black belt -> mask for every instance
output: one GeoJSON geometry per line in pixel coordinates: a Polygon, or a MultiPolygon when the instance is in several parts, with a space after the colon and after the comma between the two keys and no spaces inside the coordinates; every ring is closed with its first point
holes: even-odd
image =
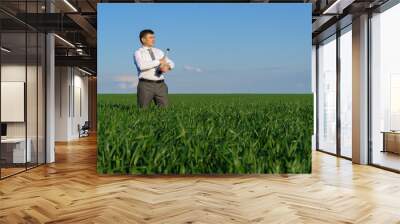
{"type": "Polygon", "coordinates": [[[140,78],[139,81],[147,82],[154,83],[162,83],[165,81],[163,80],[151,80],[140,78]]]}

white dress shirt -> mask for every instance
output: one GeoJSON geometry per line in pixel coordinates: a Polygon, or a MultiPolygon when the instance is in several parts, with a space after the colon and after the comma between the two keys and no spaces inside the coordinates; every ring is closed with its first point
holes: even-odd
{"type": "MultiPolygon", "coordinates": [[[[164,74],[157,74],[158,69],[160,65],[160,64],[159,60],[163,58],[165,54],[162,50],[152,47],[151,49],[154,55],[155,59],[156,60],[152,60],[152,58],[150,54],[148,49],[150,49],[149,47],[143,46],[142,47],[135,51],[134,58],[135,63],[138,73],[139,79],[141,78],[149,80],[163,80],[165,79],[164,74]]],[[[166,61],[169,65],[172,70],[175,66],[173,61],[166,57],[166,61]]]]}

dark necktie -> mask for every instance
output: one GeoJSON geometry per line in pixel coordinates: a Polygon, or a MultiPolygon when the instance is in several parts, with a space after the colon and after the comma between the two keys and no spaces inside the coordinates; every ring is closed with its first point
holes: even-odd
{"type": "MultiPolygon", "coordinates": [[[[155,60],[155,56],[154,53],[150,47],[148,50],[148,51],[150,55],[152,60],[154,61],[155,60]]],[[[156,71],[156,75],[159,76],[162,74],[158,69],[157,67],[156,71]]]]}
{"type": "Polygon", "coordinates": [[[148,51],[150,55],[152,60],[155,60],[155,56],[151,48],[149,48],[148,51]]]}

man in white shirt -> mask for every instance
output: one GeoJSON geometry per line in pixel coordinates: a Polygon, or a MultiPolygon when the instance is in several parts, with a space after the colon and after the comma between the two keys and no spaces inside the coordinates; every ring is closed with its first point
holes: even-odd
{"type": "Polygon", "coordinates": [[[164,80],[165,79],[164,75],[172,69],[174,68],[174,63],[160,49],[154,48],[155,40],[155,36],[152,30],[147,29],[140,32],[139,37],[142,47],[135,51],[134,58],[135,64],[138,72],[139,80],[137,88],[137,103],[139,108],[147,108],[151,101],[154,101],[157,106],[164,107],[168,105],[168,88],[164,80]]]}

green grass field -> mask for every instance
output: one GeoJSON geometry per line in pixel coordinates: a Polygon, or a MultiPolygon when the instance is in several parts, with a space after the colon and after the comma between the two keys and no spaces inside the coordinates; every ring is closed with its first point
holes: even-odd
{"type": "Polygon", "coordinates": [[[223,94],[170,94],[169,98],[171,105],[167,108],[161,108],[151,107],[145,110],[136,109],[136,95],[98,94],[98,148],[97,169],[99,173],[106,174],[220,174],[275,173],[311,173],[311,140],[313,124],[313,95],[223,94]]]}

